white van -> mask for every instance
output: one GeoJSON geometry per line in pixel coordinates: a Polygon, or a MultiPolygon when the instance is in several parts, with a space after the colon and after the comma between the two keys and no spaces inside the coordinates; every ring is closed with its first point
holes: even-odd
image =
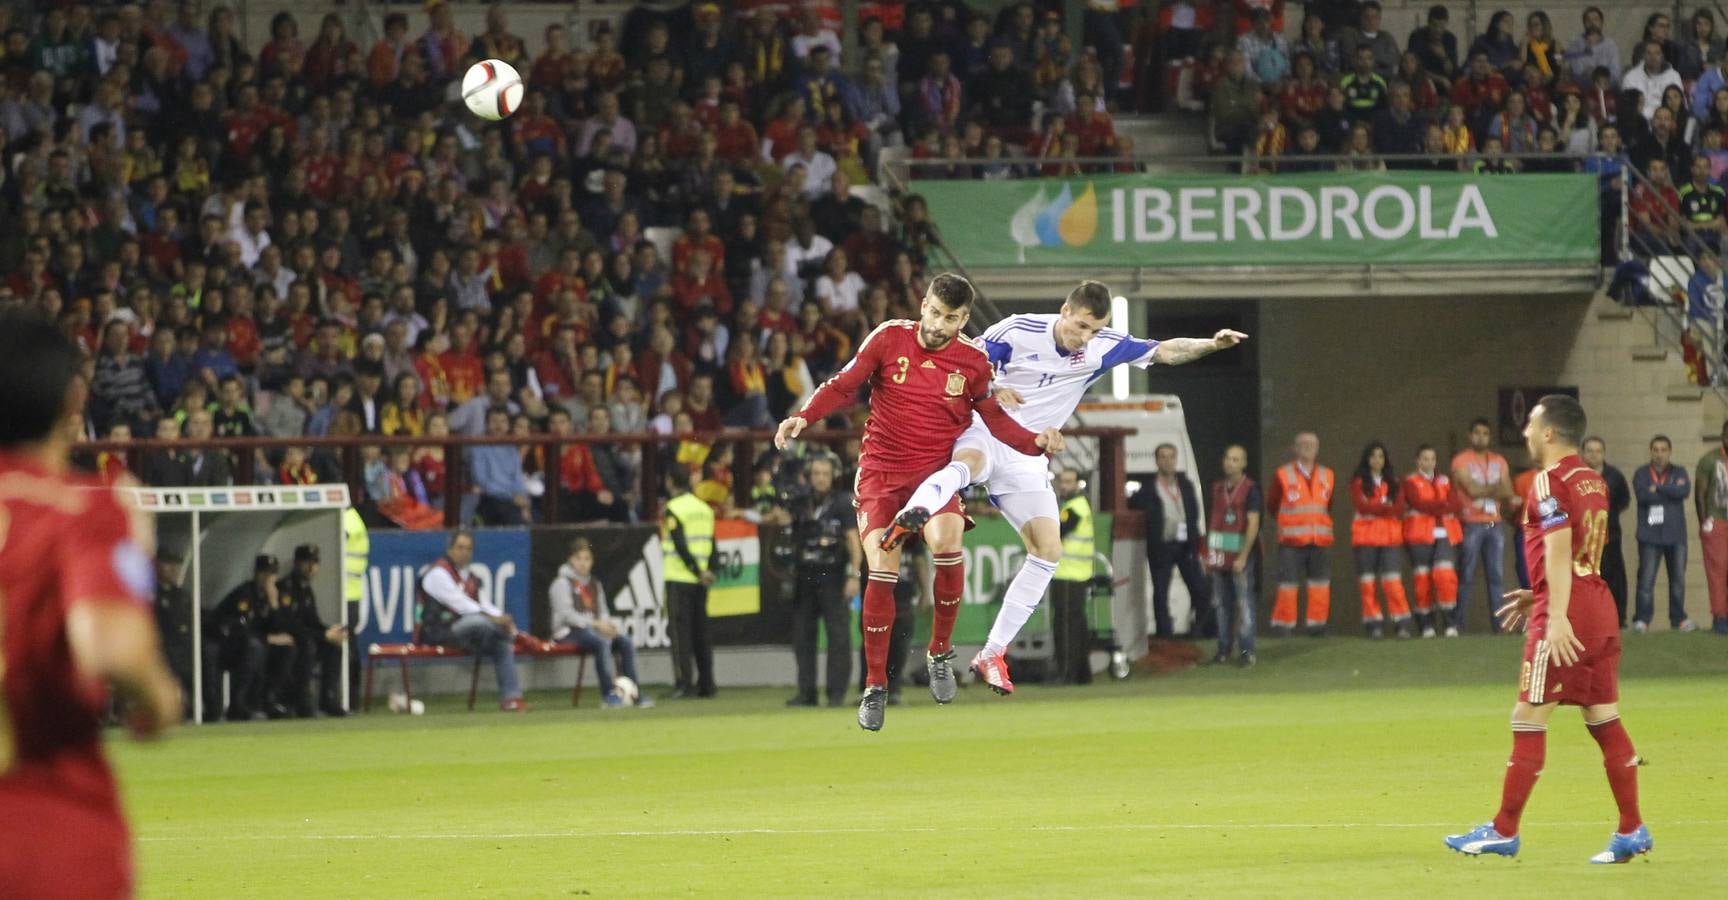
{"type": "MultiPolygon", "coordinates": [[[[1200,505],[1199,520],[1203,537],[1207,520],[1205,483],[1198,475],[1200,468],[1186,427],[1181,398],[1166,394],[1142,394],[1120,399],[1082,402],[1068,425],[1072,427],[1123,427],[1137,430],[1126,441],[1127,496],[1132,496],[1151,480],[1156,469],[1155,448],[1166,443],[1176,446],[1178,470],[1189,475],[1195,484],[1200,505]]],[[[1117,589],[1112,615],[1118,643],[1132,660],[1146,653],[1146,636],[1152,632],[1152,593],[1143,535],[1125,536],[1116,528],[1110,555],[1117,582],[1127,582],[1117,589]]],[[[1170,612],[1176,633],[1187,634],[1196,619],[1192,601],[1179,575],[1173,573],[1170,591],[1170,612]]],[[[1096,472],[1098,461],[1097,438],[1071,439],[1057,461],[1085,472],[1096,472]]],[[[1113,508],[1114,498],[1093,497],[1098,508],[1113,508]]]]}

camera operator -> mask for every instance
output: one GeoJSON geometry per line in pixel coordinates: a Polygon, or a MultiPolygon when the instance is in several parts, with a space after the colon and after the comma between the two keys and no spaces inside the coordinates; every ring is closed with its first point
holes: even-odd
{"type": "Polygon", "coordinates": [[[805,464],[806,482],[783,493],[784,503],[776,518],[790,529],[781,543],[795,572],[796,589],[793,596],[793,643],[797,672],[797,694],[786,705],[796,707],[817,707],[816,651],[818,619],[826,631],[826,689],[828,706],[844,706],[851,667],[850,598],[859,594],[859,574],[862,555],[850,493],[835,486],[838,464],[834,457],[824,454],[810,457],[805,464]]]}

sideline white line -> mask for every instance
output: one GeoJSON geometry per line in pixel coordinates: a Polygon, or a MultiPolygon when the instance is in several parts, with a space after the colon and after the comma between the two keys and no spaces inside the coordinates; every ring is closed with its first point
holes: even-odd
{"type": "MultiPolygon", "coordinates": [[[[751,835],[788,836],[977,832],[996,832],[996,828],[914,826],[906,827],[781,829],[777,828],[633,830],[609,831],[472,832],[361,834],[272,834],[144,835],[135,839],[142,843],[232,842],[243,841],[501,840],[583,838],[641,838],[747,836],[751,835]]],[[[1403,829],[1440,829],[1463,827],[1457,822],[1443,823],[1125,823],[1113,825],[1041,825],[1024,829],[1031,832],[1139,832],[1196,830],[1217,831],[1242,830],[1403,829]]],[[[1526,828],[1612,826],[1601,821],[1527,823],[1526,828]]],[[[1684,820],[1659,823],[1674,826],[1712,826],[1728,824],[1720,820],[1684,820]]]]}

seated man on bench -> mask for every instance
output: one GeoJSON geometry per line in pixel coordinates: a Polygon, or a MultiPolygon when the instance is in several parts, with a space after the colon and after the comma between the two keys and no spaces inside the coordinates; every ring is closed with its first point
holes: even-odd
{"type": "MultiPolygon", "coordinates": [[[[616,654],[620,674],[634,682],[638,682],[634,646],[629,636],[620,632],[610,615],[604,586],[593,575],[594,555],[590,542],[584,538],[577,538],[571,543],[569,555],[549,589],[553,639],[582,649],[595,659],[605,708],[619,708],[628,704],[615,689],[613,659],[616,654]]],[[[634,705],[644,708],[654,706],[653,701],[638,691],[634,705]]]]}
{"type": "Polygon", "coordinates": [[[475,655],[490,659],[494,665],[502,710],[510,712],[526,712],[515,663],[514,644],[517,628],[510,615],[480,596],[478,579],[469,571],[474,551],[474,536],[465,529],[452,532],[445,554],[427,569],[420,582],[423,617],[420,642],[432,644],[454,644],[475,655]]]}

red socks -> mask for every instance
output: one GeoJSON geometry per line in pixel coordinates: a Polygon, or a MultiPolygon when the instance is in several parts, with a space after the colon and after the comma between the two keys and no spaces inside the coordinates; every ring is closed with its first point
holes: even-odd
{"type": "Polygon", "coordinates": [[[1501,808],[1493,820],[1494,829],[1504,838],[1517,835],[1520,817],[1544,764],[1545,756],[1546,726],[1514,724],[1513,749],[1504,780],[1501,808]]]}
{"type": "Polygon", "coordinates": [[[866,685],[886,688],[888,682],[886,671],[892,627],[895,617],[894,591],[898,580],[897,573],[869,571],[862,598],[861,622],[867,669],[866,685]]]}
{"type": "Polygon", "coordinates": [[[931,654],[946,653],[950,648],[950,640],[956,621],[964,588],[963,556],[959,551],[951,554],[933,554],[933,596],[934,604],[931,639],[928,649],[931,654]]]}
{"type": "Polygon", "coordinates": [[[1634,750],[1628,734],[1617,716],[1604,722],[1587,724],[1588,730],[1598,743],[1603,755],[1605,772],[1619,811],[1618,833],[1629,834],[1642,824],[1638,803],[1637,770],[1640,761],[1634,750]]]}

